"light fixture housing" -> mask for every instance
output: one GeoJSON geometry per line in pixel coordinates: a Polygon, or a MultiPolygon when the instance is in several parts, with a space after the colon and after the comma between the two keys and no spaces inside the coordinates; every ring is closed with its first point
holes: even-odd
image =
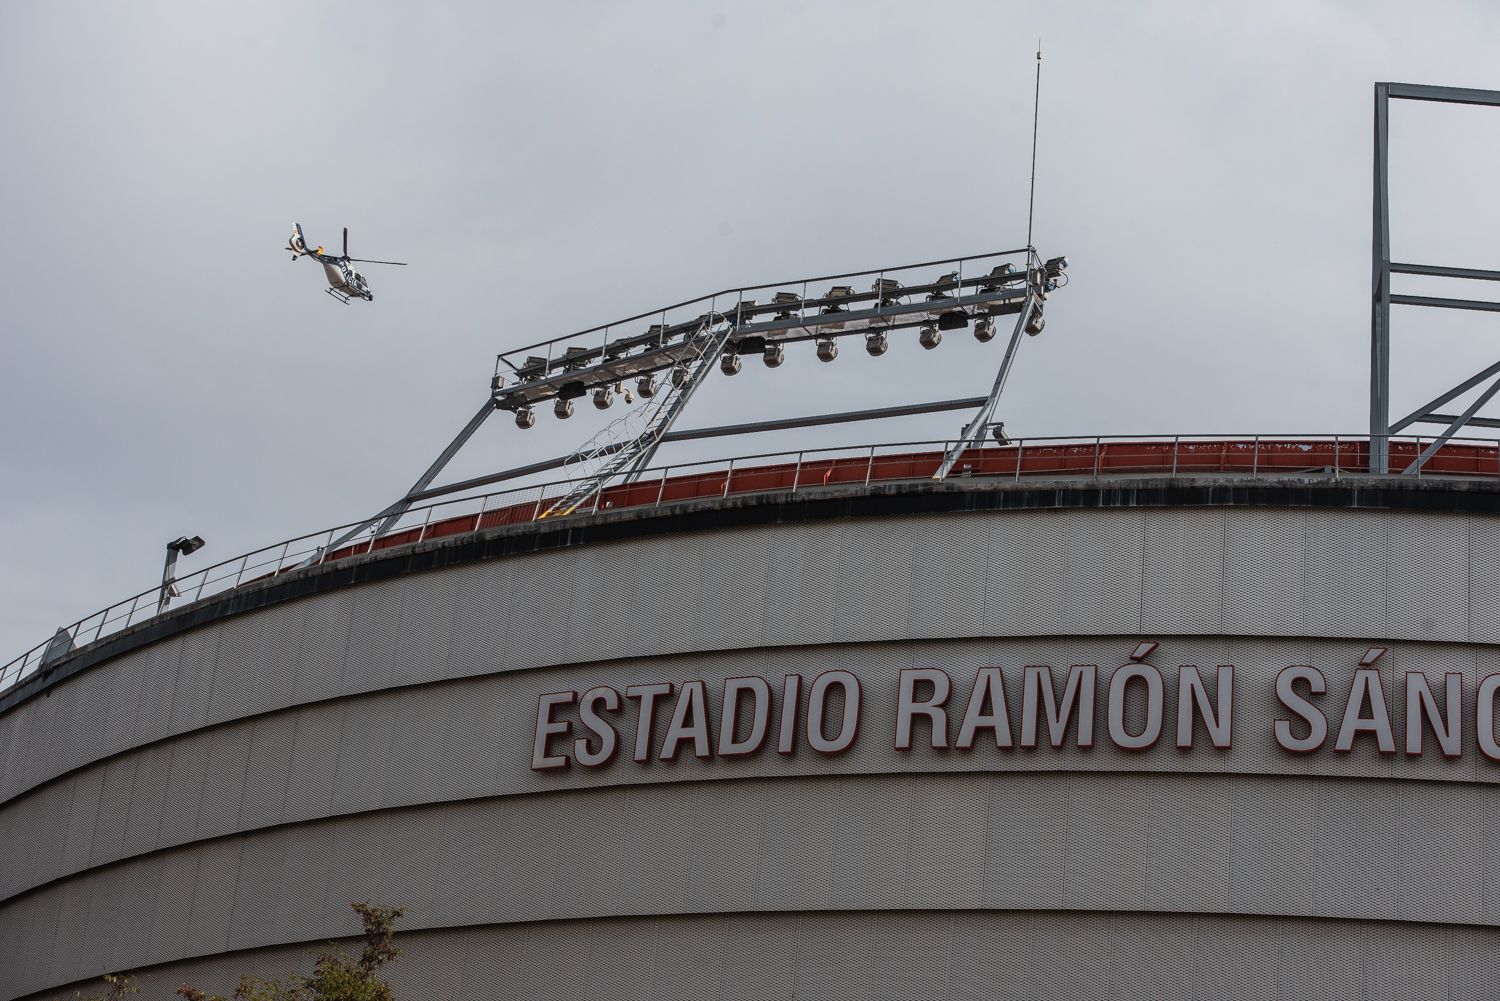
{"type": "Polygon", "coordinates": [[[670,378],[673,387],[678,388],[682,387],[688,379],[688,372],[685,367],[679,366],[673,368],[670,378]]]}
{"type": "Polygon", "coordinates": [[[975,320],[973,331],[975,338],[981,343],[987,343],[995,337],[996,329],[993,317],[983,316],[975,320]]]}
{"type": "Polygon", "coordinates": [[[1045,325],[1045,320],[1042,310],[1041,304],[1038,300],[1034,305],[1030,316],[1024,328],[1025,332],[1030,336],[1035,336],[1041,333],[1045,325]]]}
{"type": "Polygon", "coordinates": [[[553,408],[555,416],[559,419],[566,419],[570,417],[574,414],[574,406],[571,399],[558,398],[555,402],[553,408]]]}
{"type": "Polygon", "coordinates": [[[817,345],[817,356],[819,360],[826,363],[832,361],[837,357],[838,351],[838,346],[835,340],[829,336],[818,340],[817,345]]]}
{"type": "Polygon", "coordinates": [[[168,544],[168,548],[184,556],[191,554],[204,546],[205,542],[201,536],[181,537],[168,544]]]}
{"type": "Polygon", "coordinates": [[[763,362],[767,368],[777,368],[783,363],[785,355],[783,345],[779,343],[768,343],[765,347],[763,357],[763,362]]]}
{"type": "Polygon", "coordinates": [[[609,409],[613,402],[614,396],[611,387],[606,385],[598,387],[594,390],[593,397],[593,403],[596,409],[603,410],[609,409]]]}
{"type": "Polygon", "coordinates": [[[725,376],[732,376],[738,373],[742,367],[742,360],[739,354],[732,352],[725,352],[721,357],[721,370],[725,376]]]}
{"type": "Polygon", "coordinates": [[[1005,432],[1005,426],[1003,422],[998,422],[991,425],[990,429],[992,436],[997,444],[1001,446],[1011,445],[1012,441],[1005,432]]]}
{"type": "Polygon", "coordinates": [[[536,418],[534,410],[531,406],[524,406],[517,409],[515,413],[515,422],[517,427],[523,430],[529,429],[534,426],[536,422],[536,418]]]}
{"type": "Polygon", "coordinates": [[[655,384],[654,377],[650,375],[643,375],[637,380],[636,388],[638,395],[643,399],[649,399],[653,397],[656,389],[655,384]]]}
{"type": "Polygon", "coordinates": [[[961,310],[951,310],[940,315],[938,319],[938,329],[943,330],[950,330],[961,329],[969,325],[969,315],[961,310]]]}
{"type": "Polygon", "coordinates": [[[886,353],[888,346],[888,340],[886,334],[882,331],[875,331],[866,334],[866,352],[873,357],[878,357],[886,353]]]}
{"type": "Polygon", "coordinates": [[[919,332],[919,343],[924,349],[931,350],[935,348],[941,343],[942,335],[937,325],[929,323],[921,325],[919,332]]]}

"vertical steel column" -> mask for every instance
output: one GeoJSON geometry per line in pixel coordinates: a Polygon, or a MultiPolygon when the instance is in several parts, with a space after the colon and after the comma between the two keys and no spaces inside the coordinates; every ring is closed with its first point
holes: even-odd
{"type": "Polygon", "coordinates": [[[1389,432],[1390,291],[1389,286],[1390,268],[1388,196],[1388,122],[1389,84],[1378,82],[1375,86],[1374,126],[1371,355],[1370,388],[1370,473],[1385,474],[1389,472],[1389,432]]]}

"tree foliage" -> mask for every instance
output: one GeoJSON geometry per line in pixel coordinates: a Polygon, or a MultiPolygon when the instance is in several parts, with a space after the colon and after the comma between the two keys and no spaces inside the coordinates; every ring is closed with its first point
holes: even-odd
{"type": "MultiPolygon", "coordinates": [[[[395,921],[404,915],[405,908],[376,906],[366,902],[354,902],[350,905],[360,917],[363,927],[363,944],[359,957],[352,957],[340,951],[326,950],[317,956],[311,976],[293,974],[283,981],[243,975],[232,997],[233,1001],[394,1001],[393,989],[379,975],[382,966],[400,957],[400,951],[393,943],[395,921]]],[[[74,1001],[125,1001],[126,996],[140,991],[130,975],[111,975],[104,978],[108,986],[105,993],[86,996],[77,993],[74,1001]]],[[[213,995],[184,983],[175,993],[187,1001],[230,1001],[219,995],[213,995]]]]}
{"type": "MultiPolygon", "coordinates": [[[[393,945],[394,922],[405,914],[404,908],[379,907],[366,902],[355,902],[350,905],[360,916],[363,927],[363,947],[357,959],[338,951],[325,951],[317,957],[311,977],[295,973],[285,981],[264,979],[248,975],[243,976],[233,996],[234,1001],[393,1001],[394,996],[391,985],[379,977],[381,966],[399,957],[401,951],[393,945]]],[[[225,1001],[223,997],[208,994],[185,984],[176,991],[185,1001],[225,1001]]]]}

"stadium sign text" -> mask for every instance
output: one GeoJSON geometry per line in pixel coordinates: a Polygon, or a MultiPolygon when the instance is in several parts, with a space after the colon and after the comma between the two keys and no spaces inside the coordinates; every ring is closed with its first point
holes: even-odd
{"type": "MultiPolygon", "coordinates": [[[[1142,644],[1133,658],[1104,678],[1096,665],[1074,665],[1064,670],[1032,665],[1009,677],[997,667],[985,667],[959,679],[936,667],[901,670],[894,682],[894,714],[887,737],[897,750],[959,751],[1091,747],[1101,739],[1124,751],[1145,751],[1167,738],[1179,749],[1232,747],[1235,667],[1178,666],[1170,695],[1165,673],[1141,659],[1157,645],[1142,644]]],[[[829,670],[809,680],[792,673],[775,682],[759,677],[728,678],[711,693],[708,681],[665,682],[547,693],[538,698],[531,768],[602,767],[623,755],[639,765],[691,755],[700,759],[746,757],[770,748],[786,756],[803,747],[823,755],[841,755],[856,744],[867,709],[866,685],[850,670],[829,670]]],[[[1347,696],[1330,698],[1326,674],[1311,665],[1290,665],[1275,675],[1274,690],[1280,712],[1266,736],[1287,753],[1350,752],[1363,742],[1386,754],[1423,755],[1429,734],[1444,757],[1461,757],[1464,749],[1464,676],[1449,672],[1436,679],[1411,671],[1394,686],[1401,725],[1399,735],[1383,674],[1373,666],[1385,649],[1375,646],[1354,670],[1347,696]]],[[[1500,673],[1481,679],[1474,694],[1475,743],[1483,756],[1500,762],[1495,720],[1500,673]]]]}

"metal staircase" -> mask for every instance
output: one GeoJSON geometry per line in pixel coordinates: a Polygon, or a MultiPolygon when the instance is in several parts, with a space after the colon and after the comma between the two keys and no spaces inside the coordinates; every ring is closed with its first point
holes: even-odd
{"type": "Polygon", "coordinates": [[[613,477],[623,474],[624,482],[633,482],[649,464],[662,439],[694,393],[712,370],[736,328],[734,324],[711,314],[693,335],[685,339],[675,365],[647,406],[627,414],[606,426],[572,457],[565,468],[579,473],[571,489],[547,508],[542,518],[571,514],[602,490],[613,477]]]}

